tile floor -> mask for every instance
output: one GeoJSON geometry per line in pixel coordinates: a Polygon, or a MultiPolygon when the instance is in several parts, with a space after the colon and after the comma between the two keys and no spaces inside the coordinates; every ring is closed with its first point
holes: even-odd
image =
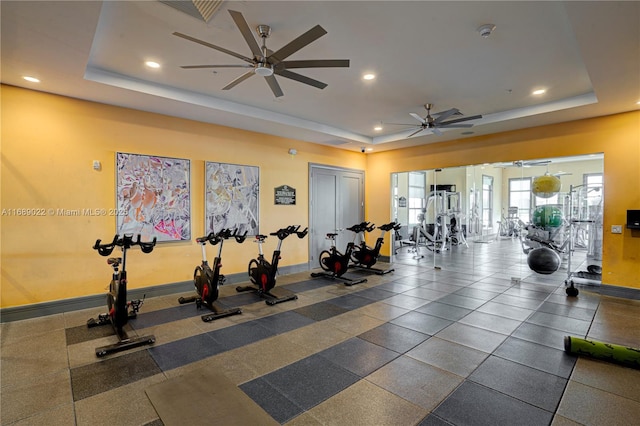
{"type": "MultiPolygon", "coordinates": [[[[563,337],[570,335],[640,348],[640,300],[606,296],[596,287],[584,287],[577,298],[565,297],[566,269],[549,276],[530,272],[516,242],[506,240],[464,248],[460,246],[437,256],[437,269],[429,252],[420,260],[404,249],[394,262],[395,272],[382,276],[350,271],[349,276],[367,276],[367,283],[350,286],[321,278],[311,279],[308,272],[279,277],[278,291],[297,293],[298,300],[269,307],[250,293],[237,294],[232,286],[223,286],[219,302],[228,306],[242,306],[243,314],[204,324],[194,305],[178,305],[176,295],[147,299],[138,318],[130,323],[136,334],[155,334],[155,346],[138,348],[97,360],[94,348],[115,342],[109,327],[87,329],[86,320],[100,312],[100,308],[1,324],[1,367],[0,424],[5,425],[163,425],[144,389],[201,368],[221,372],[281,425],[637,425],[640,418],[640,370],[571,355],[564,352],[563,337]]],[[[217,424],[213,418],[202,424],[217,424]]]]}

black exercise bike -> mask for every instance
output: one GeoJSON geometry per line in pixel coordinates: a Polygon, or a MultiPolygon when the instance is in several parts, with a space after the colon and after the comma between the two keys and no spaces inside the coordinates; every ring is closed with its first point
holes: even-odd
{"type": "Polygon", "coordinates": [[[154,335],[135,337],[129,337],[124,328],[130,319],[136,318],[139,310],[144,301],[144,297],[142,299],[127,301],[127,286],[126,259],[127,251],[132,247],[138,245],[143,253],[150,253],[155,246],[156,238],[149,242],[142,242],[139,234],[134,242],[132,234],[126,234],[121,237],[117,234],[110,244],[102,244],[99,238],[93,247],[102,256],[110,256],[116,246],[122,249],[122,257],[109,257],[107,263],[114,269],[107,296],[107,302],[108,312],[101,314],[96,318],[92,318],[87,321],[88,328],[111,324],[120,341],[116,344],[95,348],[96,356],[101,357],[111,353],[117,352],[140,346],[155,343],[154,335]]]}
{"type": "MultiPolygon", "coordinates": [[[[329,250],[324,250],[320,253],[319,258],[320,267],[324,272],[311,273],[311,277],[324,277],[334,279],[339,279],[349,286],[366,282],[366,278],[357,279],[345,277],[344,275],[348,269],[351,259],[352,253],[355,247],[354,241],[348,242],[345,253],[341,253],[337,248],[335,244],[337,233],[326,233],[326,239],[330,240],[331,245],[329,250]]],[[[355,235],[360,232],[360,223],[346,229],[356,233],[355,235]]]]}
{"type": "Polygon", "coordinates": [[[203,304],[208,308],[214,312],[200,317],[204,322],[208,322],[225,317],[242,313],[241,308],[233,308],[226,310],[218,308],[215,303],[219,295],[219,286],[224,284],[225,280],[225,276],[220,272],[222,266],[221,261],[221,255],[224,241],[233,237],[239,243],[243,243],[246,237],[246,232],[242,235],[237,235],[237,229],[232,232],[230,229],[223,229],[216,233],[211,233],[206,236],[196,238],[196,242],[201,245],[202,255],[202,263],[195,268],[193,279],[197,295],[189,297],[180,297],[177,301],[181,304],[195,302],[199,310],[203,304]],[[214,258],[213,269],[209,265],[206,256],[206,248],[205,248],[207,241],[212,245],[219,245],[218,250],[218,255],[214,258]]]}
{"type": "Polygon", "coordinates": [[[349,267],[357,267],[372,271],[379,275],[383,275],[394,271],[394,268],[385,270],[372,268],[377,262],[381,248],[384,242],[384,237],[387,232],[400,229],[401,225],[395,222],[391,222],[382,226],[378,227],[382,232],[377,239],[374,247],[369,247],[366,243],[364,233],[373,231],[376,227],[368,222],[364,222],[351,228],[355,232],[361,235],[361,244],[355,245],[351,254],[351,259],[353,263],[349,267]]]}
{"type": "Polygon", "coordinates": [[[281,229],[274,233],[270,233],[271,236],[276,236],[279,240],[276,248],[273,253],[271,263],[265,259],[262,246],[267,237],[266,235],[256,235],[255,243],[258,243],[259,251],[258,257],[250,261],[248,265],[248,273],[251,281],[254,286],[240,286],[235,289],[239,292],[252,291],[261,297],[266,299],[264,303],[271,305],[297,299],[297,295],[294,294],[281,297],[275,295],[270,291],[275,287],[279,261],[281,258],[281,247],[284,240],[290,235],[295,234],[301,239],[307,235],[309,229],[305,228],[303,231],[299,231],[300,226],[293,225],[286,228],[281,229]]]}

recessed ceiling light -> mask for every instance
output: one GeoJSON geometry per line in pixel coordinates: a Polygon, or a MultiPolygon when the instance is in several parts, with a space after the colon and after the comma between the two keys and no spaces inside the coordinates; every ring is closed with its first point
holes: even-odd
{"type": "Polygon", "coordinates": [[[370,152],[374,150],[372,149],[374,148],[370,147],[366,149],[368,150],[366,151],[370,152]]]}
{"type": "Polygon", "coordinates": [[[34,77],[28,76],[23,76],[23,79],[27,81],[35,83],[39,83],[40,81],[40,80],[34,77]]]}
{"type": "Polygon", "coordinates": [[[156,62],[152,61],[146,61],[145,64],[147,67],[156,69],[159,68],[160,68],[160,64],[156,62]]]}
{"type": "Polygon", "coordinates": [[[635,103],[639,105],[640,105],[640,101],[639,101],[637,102],[635,103]]]}
{"type": "Polygon", "coordinates": [[[374,131],[381,131],[383,129],[382,125],[377,125],[374,127],[374,131]]]}
{"type": "Polygon", "coordinates": [[[375,74],[371,73],[365,73],[362,78],[365,80],[372,80],[376,78],[375,74]]]}
{"type": "Polygon", "coordinates": [[[547,92],[546,91],[545,89],[537,89],[532,92],[533,95],[541,95],[547,92]]]}

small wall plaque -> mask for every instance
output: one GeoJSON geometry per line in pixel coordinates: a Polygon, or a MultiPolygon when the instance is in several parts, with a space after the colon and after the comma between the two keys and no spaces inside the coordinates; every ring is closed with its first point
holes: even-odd
{"type": "Polygon", "coordinates": [[[283,185],[278,187],[274,188],[274,199],[275,205],[296,205],[296,189],[287,185],[283,185]]]}

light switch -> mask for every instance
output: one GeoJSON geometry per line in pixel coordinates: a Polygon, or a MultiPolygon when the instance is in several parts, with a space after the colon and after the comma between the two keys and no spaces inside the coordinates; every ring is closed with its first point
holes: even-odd
{"type": "Polygon", "coordinates": [[[614,234],[622,234],[622,225],[612,225],[611,228],[611,233],[614,234]]]}

